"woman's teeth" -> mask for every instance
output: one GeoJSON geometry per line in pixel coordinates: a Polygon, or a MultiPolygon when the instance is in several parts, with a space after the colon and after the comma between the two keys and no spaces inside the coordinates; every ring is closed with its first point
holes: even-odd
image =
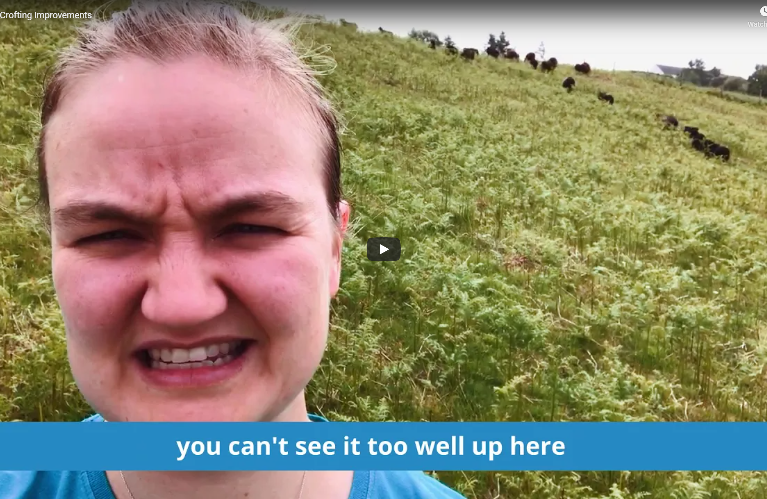
{"type": "Polygon", "coordinates": [[[234,354],[241,345],[242,341],[234,341],[225,343],[197,347],[190,349],[150,349],[149,354],[151,361],[151,367],[157,369],[191,369],[204,367],[225,365],[233,360],[234,354]]]}

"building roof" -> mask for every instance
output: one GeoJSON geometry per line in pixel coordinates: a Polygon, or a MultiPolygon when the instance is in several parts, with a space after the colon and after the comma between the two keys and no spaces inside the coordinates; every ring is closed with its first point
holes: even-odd
{"type": "Polygon", "coordinates": [[[672,76],[678,76],[682,72],[684,68],[656,64],[650,71],[655,73],[672,76]]]}

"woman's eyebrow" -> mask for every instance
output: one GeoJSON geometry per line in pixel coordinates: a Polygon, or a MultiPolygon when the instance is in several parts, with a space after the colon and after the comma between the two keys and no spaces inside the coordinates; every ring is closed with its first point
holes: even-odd
{"type": "Polygon", "coordinates": [[[304,205],[288,195],[277,191],[265,191],[256,193],[249,193],[227,199],[219,205],[201,210],[200,215],[203,220],[217,220],[233,218],[246,213],[260,213],[272,215],[295,215],[304,211],[304,205]]]}
{"type": "Polygon", "coordinates": [[[116,221],[130,224],[136,226],[147,226],[151,224],[151,219],[149,215],[128,210],[116,204],[104,201],[75,201],[53,211],[53,225],[62,228],[67,228],[85,225],[96,222],[103,221],[116,221]]]}
{"type": "MultiPolygon", "coordinates": [[[[230,198],[215,206],[199,210],[197,214],[201,219],[207,222],[215,220],[228,219],[247,213],[260,213],[274,215],[296,215],[304,211],[304,205],[285,193],[274,191],[266,191],[257,193],[245,194],[230,198]]],[[[102,221],[122,222],[135,226],[151,226],[154,217],[149,214],[137,212],[107,201],[73,201],[63,207],[55,209],[53,213],[53,221],[56,226],[66,228],[102,221]]]]}

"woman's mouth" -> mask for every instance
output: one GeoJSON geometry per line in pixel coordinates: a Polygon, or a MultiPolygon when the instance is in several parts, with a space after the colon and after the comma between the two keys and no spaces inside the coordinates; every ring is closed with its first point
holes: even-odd
{"type": "Polygon", "coordinates": [[[256,350],[257,341],[251,340],[235,340],[237,341],[217,342],[190,348],[151,348],[138,351],[136,357],[136,364],[142,377],[151,384],[171,388],[193,388],[216,384],[234,378],[243,368],[256,350]]]}
{"type": "Polygon", "coordinates": [[[198,369],[204,367],[214,367],[226,365],[241,355],[248,346],[246,341],[239,340],[229,342],[212,344],[189,349],[179,348],[154,348],[145,350],[140,353],[146,366],[152,369],[198,369]]]}

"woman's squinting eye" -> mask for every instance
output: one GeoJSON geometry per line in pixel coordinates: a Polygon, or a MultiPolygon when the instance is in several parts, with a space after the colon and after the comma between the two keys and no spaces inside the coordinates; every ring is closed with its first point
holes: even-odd
{"type": "Polygon", "coordinates": [[[77,241],[78,245],[90,244],[102,242],[125,240],[134,240],[138,238],[138,236],[130,232],[121,230],[116,230],[114,231],[110,231],[82,238],[77,241]]]}
{"type": "MultiPolygon", "coordinates": [[[[221,232],[218,236],[233,235],[278,235],[287,233],[283,230],[274,227],[249,224],[238,224],[231,224],[221,232]]],[[[129,231],[121,230],[115,230],[85,237],[78,240],[76,244],[82,245],[111,242],[121,242],[137,240],[141,237],[129,231]]]]}
{"type": "Polygon", "coordinates": [[[232,224],[222,231],[220,235],[227,235],[232,234],[236,235],[245,234],[285,234],[285,231],[274,227],[248,224],[239,224],[232,224]]]}

